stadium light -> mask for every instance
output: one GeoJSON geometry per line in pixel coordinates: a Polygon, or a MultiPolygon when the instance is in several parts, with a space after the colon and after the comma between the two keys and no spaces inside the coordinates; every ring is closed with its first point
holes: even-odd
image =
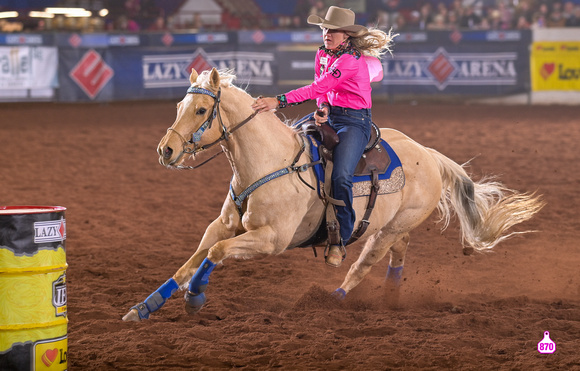
{"type": "Polygon", "coordinates": [[[0,18],[15,18],[19,16],[18,12],[14,11],[6,11],[4,12],[0,12],[0,18]]]}
{"type": "Polygon", "coordinates": [[[86,11],[85,10],[84,8],[72,8],[52,7],[47,7],[46,9],[45,7],[45,12],[55,14],[69,14],[82,11],[86,11]]]}
{"type": "Polygon", "coordinates": [[[41,11],[30,11],[29,13],[29,17],[36,18],[54,18],[54,14],[52,13],[45,12],[41,11]]]}
{"type": "Polygon", "coordinates": [[[84,11],[77,11],[70,13],[64,13],[65,17],[90,17],[92,16],[92,12],[87,10],[82,10],[84,11]]]}
{"type": "Polygon", "coordinates": [[[45,12],[53,14],[62,14],[66,16],[67,17],[90,17],[92,14],[92,12],[87,10],[83,8],[74,8],[54,7],[47,7],[46,9],[45,7],[45,12]]]}

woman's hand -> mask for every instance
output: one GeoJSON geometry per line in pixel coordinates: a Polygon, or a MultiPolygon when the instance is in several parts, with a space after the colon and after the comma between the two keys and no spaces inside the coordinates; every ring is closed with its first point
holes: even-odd
{"type": "Polygon", "coordinates": [[[262,97],[258,97],[255,102],[251,107],[256,111],[259,113],[265,112],[269,111],[278,107],[278,99],[274,97],[268,97],[264,98],[262,97]]]}
{"type": "Polygon", "coordinates": [[[323,107],[318,109],[317,110],[315,113],[314,118],[317,125],[320,125],[328,121],[328,109],[327,107],[323,107]]]}

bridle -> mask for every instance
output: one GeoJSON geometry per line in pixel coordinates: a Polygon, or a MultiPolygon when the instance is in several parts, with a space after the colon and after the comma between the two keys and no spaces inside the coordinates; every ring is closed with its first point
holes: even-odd
{"type": "MultiPolygon", "coordinates": [[[[191,139],[187,140],[184,136],[172,127],[168,128],[167,131],[172,131],[178,135],[182,142],[182,151],[176,161],[179,161],[184,154],[195,154],[210,148],[224,140],[228,141],[231,134],[253,119],[256,115],[257,111],[253,112],[252,114],[229,130],[224,124],[221,115],[220,105],[221,99],[221,87],[216,94],[207,89],[190,86],[187,91],[188,94],[201,94],[210,96],[214,99],[214,103],[211,114],[205,122],[200,126],[198,130],[193,133],[191,139]],[[204,132],[211,127],[213,122],[216,116],[222,129],[222,135],[216,140],[208,144],[200,146],[197,144],[201,139],[204,132]]],[[[175,167],[179,169],[195,169],[203,165],[216,157],[224,151],[222,150],[211,157],[207,160],[200,164],[195,166],[185,166],[181,165],[175,167]]]]}

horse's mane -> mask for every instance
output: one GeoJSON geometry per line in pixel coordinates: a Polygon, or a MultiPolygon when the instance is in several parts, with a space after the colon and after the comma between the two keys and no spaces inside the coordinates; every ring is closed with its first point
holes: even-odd
{"type": "MultiPolygon", "coordinates": [[[[246,91],[234,85],[233,82],[237,77],[232,69],[223,69],[218,71],[220,78],[220,87],[230,88],[232,87],[239,91],[249,95],[246,91]]],[[[210,78],[211,70],[205,70],[200,73],[196,82],[194,85],[206,89],[210,88],[210,78]]],[[[293,126],[299,119],[289,119],[284,116],[282,118],[278,117],[280,121],[293,131],[298,133],[302,130],[293,126]]]]}
{"type": "MultiPolygon", "coordinates": [[[[229,87],[233,85],[233,81],[236,79],[236,75],[233,72],[233,70],[225,69],[227,70],[218,70],[220,78],[220,85],[223,87],[229,87]]],[[[205,70],[200,73],[198,78],[196,84],[203,88],[210,88],[210,78],[211,70],[205,70]]]]}

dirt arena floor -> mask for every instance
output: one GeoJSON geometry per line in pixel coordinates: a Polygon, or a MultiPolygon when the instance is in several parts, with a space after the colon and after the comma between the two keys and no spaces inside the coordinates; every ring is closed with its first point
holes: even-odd
{"type": "MultiPolygon", "coordinates": [[[[376,103],[373,112],[379,126],[397,128],[420,143],[436,149],[461,164],[472,159],[469,170],[475,179],[496,174],[509,188],[543,193],[547,205],[535,218],[514,229],[539,231],[502,242],[492,253],[463,256],[456,221],[442,233],[434,215],[412,233],[401,288],[397,295],[384,285],[387,261],[380,262],[343,303],[328,297],[340,284],[360,249],[360,244],[350,247],[346,264],[337,269],[330,268],[309,249],[296,249],[280,255],[242,261],[228,260],[214,270],[208,290],[208,303],[197,316],[184,313],[182,294],[176,294],[164,307],[142,323],[125,323],[120,320],[130,307],[143,300],[179,268],[194,251],[207,225],[216,217],[227,194],[231,171],[224,156],[195,171],[172,171],[159,166],[155,147],[175,118],[175,102],[136,102],[112,104],[0,104],[0,205],[59,205],[67,207],[67,273],[69,324],[69,370],[205,370],[224,369],[353,370],[446,369],[469,370],[580,370],[580,151],[580,107],[487,106],[438,104],[417,105],[376,103]],[[553,355],[540,354],[536,348],[546,330],[558,348],[553,355]]],[[[313,109],[309,104],[283,110],[288,117],[297,117],[313,109]]]]}

